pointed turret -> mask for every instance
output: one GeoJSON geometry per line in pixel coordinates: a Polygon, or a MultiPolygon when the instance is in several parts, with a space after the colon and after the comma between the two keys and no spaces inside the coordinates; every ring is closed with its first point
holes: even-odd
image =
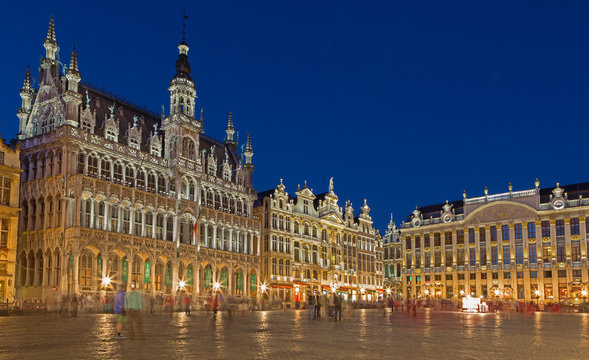
{"type": "Polygon", "coordinates": [[[228,118],[228,123],[226,129],[226,143],[233,143],[234,141],[233,137],[235,132],[235,131],[232,120],[232,114],[230,111],[228,118]]]}
{"type": "Polygon", "coordinates": [[[248,186],[252,186],[253,176],[254,165],[252,164],[253,150],[251,144],[251,134],[248,132],[247,140],[245,149],[243,153],[245,157],[245,163],[244,167],[247,173],[246,180],[248,186]]]}
{"type": "Polygon", "coordinates": [[[197,96],[195,85],[191,76],[191,68],[188,59],[188,55],[189,47],[184,37],[178,46],[179,54],[176,64],[176,73],[173,78],[169,87],[170,95],[170,113],[175,114],[180,113],[191,117],[195,116],[194,107],[197,96]]]}
{"type": "Polygon", "coordinates": [[[81,79],[80,73],[78,69],[78,57],[76,49],[74,45],[70,61],[70,66],[66,72],[67,86],[64,96],[64,100],[66,104],[66,116],[65,123],[69,125],[77,127],[78,125],[78,117],[79,107],[82,102],[82,95],[78,91],[78,85],[81,79]]]}
{"type": "Polygon", "coordinates": [[[55,32],[54,19],[52,16],[50,19],[48,32],[44,42],[44,46],[46,50],[46,58],[51,60],[55,60],[55,56],[58,49],[58,44],[56,40],[55,32]]]}
{"type": "Polygon", "coordinates": [[[23,86],[20,90],[20,96],[22,100],[21,102],[21,106],[18,110],[17,115],[19,118],[19,138],[23,137],[26,126],[27,120],[30,114],[31,108],[31,103],[34,95],[34,91],[31,86],[31,76],[29,66],[27,68],[24,81],[23,86]]]}

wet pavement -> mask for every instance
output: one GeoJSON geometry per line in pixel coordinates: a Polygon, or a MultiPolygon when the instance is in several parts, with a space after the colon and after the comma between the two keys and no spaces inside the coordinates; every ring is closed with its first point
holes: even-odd
{"type": "Polygon", "coordinates": [[[75,318],[52,315],[0,317],[0,359],[174,359],[178,358],[195,359],[344,359],[412,359],[575,359],[589,356],[589,314],[558,314],[544,313],[522,314],[509,313],[497,314],[470,314],[422,311],[415,318],[405,313],[397,313],[386,317],[376,310],[357,310],[352,317],[339,323],[325,320],[308,320],[305,311],[278,311],[249,313],[245,318],[235,317],[230,319],[225,312],[214,318],[208,312],[194,312],[189,317],[182,313],[143,316],[146,341],[115,338],[114,315],[98,314],[82,314],[75,318]]]}

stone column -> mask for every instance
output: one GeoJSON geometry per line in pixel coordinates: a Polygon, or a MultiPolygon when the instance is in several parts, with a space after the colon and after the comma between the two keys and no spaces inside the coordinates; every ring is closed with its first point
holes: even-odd
{"type": "Polygon", "coordinates": [[[74,252],[73,257],[73,265],[72,278],[73,276],[72,283],[72,290],[74,295],[78,295],[79,293],[79,259],[80,255],[74,252]]]}
{"type": "Polygon", "coordinates": [[[164,214],[163,232],[162,238],[164,241],[167,240],[167,221],[169,214],[164,214]]]}
{"type": "Polygon", "coordinates": [[[231,228],[229,228],[228,249],[228,251],[233,251],[233,229],[231,228]]]}
{"type": "Polygon", "coordinates": [[[255,233],[255,235],[257,238],[257,256],[260,256],[260,237],[259,233],[255,233]]]}
{"type": "MultiPolygon", "coordinates": [[[[127,291],[131,291],[132,287],[131,288],[132,283],[133,265],[134,260],[133,256],[128,256],[127,259],[128,266],[127,281],[127,291]]],[[[121,262],[121,273],[122,271],[122,260],[121,262]]],[[[121,279],[122,277],[122,272],[121,274],[121,279]]]]}
{"type": "Polygon", "coordinates": [[[91,198],[93,199],[90,199],[90,222],[89,226],[90,228],[94,228],[95,216],[95,199],[91,198]]]}
{"type": "Polygon", "coordinates": [[[110,231],[110,217],[111,207],[109,201],[105,201],[105,209],[104,226],[104,230],[106,231],[110,231]]]}
{"type": "MultiPolygon", "coordinates": [[[[209,243],[208,232],[208,224],[204,223],[202,225],[204,228],[204,242],[203,246],[210,247],[211,247],[211,244],[209,243]]],[[[203,230],[202,228],[201,231],[203,230]]]]}

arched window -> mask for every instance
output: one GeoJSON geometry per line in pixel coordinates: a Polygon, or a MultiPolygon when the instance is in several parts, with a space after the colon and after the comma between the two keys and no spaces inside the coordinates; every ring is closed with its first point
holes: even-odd
{"type": "Polygon", "coordinates": [[[158,193],[160,193],[161,194],[166,192],[166,182],[165,178],[161,173],[158,178],[158,193]]]}
{"type": "Polygon", "coordinates": [[[110,182],[111,178],[111,164],[109,160],[103,159],[101,163],[101,175],[102,179],[109,180],[110,182]]]}
{"type": "Polygon", "coordinates": [[[121,163],[115,163],[114,166],[114,182],[122,184],[123,182],[123,167],[121,163]]]}
{"type": "Polygon", "coordinates": [[[163,214],[157,214],[156,217],[156,239],[162,240],[163,238],[163,232],[164,218],[163,214]]]}
{"type": "Polygon", "coordinates": [[[145,190],[145,186],[146,182],[145,177],[145,171],[142,169],[141,169],[137,171],[137,188],[142,189],[140,190],[145,190]]]}
{"type": "Polygon", "coordinates": [[[127,166],[125,169],[125,185],[128,186],[135,186],[135,170],[131,166],[127,166]]]}
{"type": "Polygon", "coordinates": [[[97,176],[98,174],[98,159],[96,156],[92,155],[88,157],[88,164],[87,171],[87,175],[92,176],[97,176]]]}
{"type": "Polygon", "coordinates": [[[87,287],[91,286],[92,270],[92,256],[88,253],[84,253],[80,256],[79,267],[79,283],[81,287],[87,287]]]}
{"type": "Polygon", "coordinates": [[[155,183],[156,183],[156,179],[155,174],[151,173],[148,174],[147,187],[147,191],[150,192],[154,192],[156,188],[155,183]]]}
{"type": "Polygon", "coordinates": [[[188,137],[184,137],[182,141],[182,156],[192,160],[196,159],[195,158],[195,145],[193,141],[188,137]]]}

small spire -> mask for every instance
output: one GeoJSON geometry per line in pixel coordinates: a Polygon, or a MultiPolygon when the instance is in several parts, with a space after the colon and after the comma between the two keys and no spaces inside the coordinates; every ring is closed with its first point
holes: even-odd
{"type": "Polygon", "coordinates": [[[75,44],[74,43],[69,68],[69,70],[71,70],[75,72],[78,72],[78,64],[76,48],[75,44]]]}
{"type": "Polygon", "coordinates": [[[513,187],[511,182],[509,182],[508,188],[509,192],[512,192],[513,187]]]}
{"type": "Polygon", "coordinates": [[[280,185],[283,185],[283,180],[284,179],[280,178],[280,185]]]}
{"type": "Polygon", "coordinates": [[[463,191],[463,198],[466,199],[467,198],[467,194],[465,188],[463,191]]]}
{"type": "Polygon", "coordinates": [[[538,189],[540,185],[540,183],[538,179],[539,178],[536,178],[535,183],[535,188],[538,189]]]}
{"type": "Polygon", "coordinates": [[[54,42],[56,42],[55,30],[54,19],[52,15],[49,22],[49,26],[47,35],[46,40],[54,42]]]}
{"type": "Polygon", "coordinates": [[[200,117],[200,121],[203,122],[204,120],[204,108],[201,108],[200,117]]]}
{"type": "Polygon", "coordinates": [[[248,132],[246,147],[246,150],[252,150],[251,141],[251,134],[248,132]]]}
{"type": "Polygon", "coordinates": [[[229,130],[229,128],[233,129],[232,114],[232,112],[229,112],[228,121],[227,127],[229,130]]]}
{"type": "Polygon", "coordinates": [[[23,89],[27,89],[27,90],[31,88],[31,79],[30,68],[28,65],[27,68],[25,75],[25,79],[24,82],[23,89]]]}
{"type": "Polygon", "coordinates": [[[485,195],[488,195],[488,190],[487,186],[485,186],[484,191],[485,195]]]}

